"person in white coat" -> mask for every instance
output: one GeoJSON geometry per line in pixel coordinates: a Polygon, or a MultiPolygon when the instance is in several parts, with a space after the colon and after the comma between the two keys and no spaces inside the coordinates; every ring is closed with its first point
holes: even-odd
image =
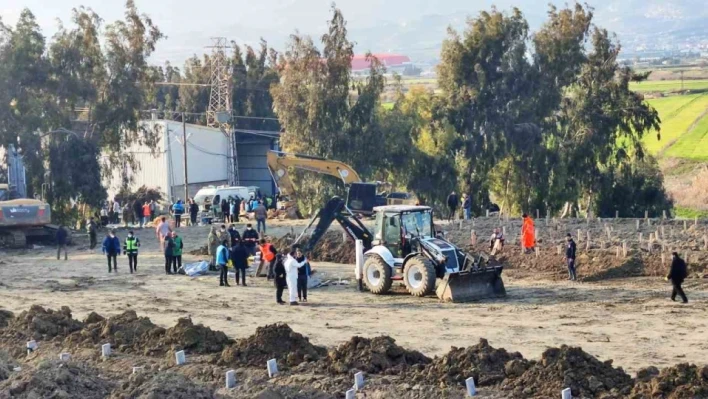
{"type": "Polygon", "coordinates": [[[286,277],[288,288],[290,305],[298,305],[297,298],[298,269],[305,266],[307,259],[303,255],[299,245],[293,245],[291,252],[288,255],[284,265],[286,272],[286,277]],[[298,259],[303,259],[302,261],[298,261],[298,259]]]}

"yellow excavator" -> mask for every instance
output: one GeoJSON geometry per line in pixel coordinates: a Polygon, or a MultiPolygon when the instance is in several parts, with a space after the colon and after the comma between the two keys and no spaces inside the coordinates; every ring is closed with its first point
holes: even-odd
{"type": "Polygon", "coordinates": [[[25,248],[28,238],[32,238],[53,239],[59,226],[51,225],[51,214],[50,207],[47,203],[40,200],[26,198],[22,198],[16,191],[11,189],[8,184],[0,184],[0,247],[15,248],[25,248]]]}
{"type": "Polygon", "coordinates": [[[285,209],[290,218],[296,214],[300,217],[295,198],[296,194],[294,185],[288,173],[288,168],[294,168],[332,176],[339,178],[350,191],[350,198],[360,198],[351,201],[352,209],[363,214],[372,213],[371,209],[375,206],[388,205],[413,205],[418,201],[415,197],[407,193],[392,193],[386,194],[378,193],[374,196],[369,195],[371,190],[376,192],[378,188],[388,184],[379,182],[369,183],[364,183],[356,171],[348,165],[339,161],[300,154],[287,153],[278,151],[268,151],[267,160],[268,167],[279,190],[280,196],[279,208],[285,209]],[[376,203],[361,203],[365,197],[368,201],[373,198],[376,203]],[[358,191],[362,194],[357,196],[358,191]]]}

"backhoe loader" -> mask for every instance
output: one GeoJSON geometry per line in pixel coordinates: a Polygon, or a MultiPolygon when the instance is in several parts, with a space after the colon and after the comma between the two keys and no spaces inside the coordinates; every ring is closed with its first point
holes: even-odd
{"type": "Polygon", "coordinates": [[[448,302],[464,302],[489,298],[505,297],[506,293],[501,275],[503,266],[486,266],[487,259],[482,255],[474,257],[437,235],[434,229],[432,208],[426,206],[392,205],[374,207],[375,227],[373,235],[362,222],[354,216],[347,203],[361,200],[356,196],[352,197],[351,191],[346,203],[342,198],[334,197],[314,216],[308,226],[296,241],[300,240],[308,229],[317,221],[315,228],[303,249],[305,253],[310,252],[335,220],[353,240],[361,239],[365,250],[363,279],[370,292],[379,295],[388,293],[394,281],[402,281],[410,294],[417,297],[426,296],[434,291],[441,300],[448,302]]]}

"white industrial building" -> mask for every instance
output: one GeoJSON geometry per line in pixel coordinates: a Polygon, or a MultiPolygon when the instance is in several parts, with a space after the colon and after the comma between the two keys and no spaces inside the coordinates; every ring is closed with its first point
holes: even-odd
{"type": "MultiPolygon", "coordinates": [[[[166,196],[168,200],[184,199],[184,162],[183,125],[180,121],[160,120],[141,121],[145,129],[154,129],[158,134],[158,141],[154,148],[143,145],[135,145],[128,149],[140,166],[133,171],[127,164],[124,168],[125,175],[131,178],[130,189],[134,191],[143,185],[151,188],[159,188],[166,196]]],[[[205,186],[228,184],[228,139],[219,129],[191,124],[186,124],[189,196],[193,197],[199,189],[205,186]]],[[[237,159],[239,181],[237,185],[244,186],[258,186],[263,194],[269,195],[275,192],[275,186],[267,167],[266,155],[269,150],[277,148],[278,139],[271,134],[264,134],[237,132],[237,159]]],[[[120,190],[121,180],[120,171],[115,171],[110,182],[105,182],[110,199],[120,190]]]]}

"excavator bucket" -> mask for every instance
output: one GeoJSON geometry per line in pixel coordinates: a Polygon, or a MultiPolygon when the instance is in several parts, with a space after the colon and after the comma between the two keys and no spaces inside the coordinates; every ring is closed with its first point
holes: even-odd
{"type": "Polygon", "coordinates": [[[495,266],[493,267],[487,267],[475,270],[452,273],[448,273],[441,281],[436,291],[437,296],[443,301],[456,303],[461,302],[467,302],[491,298],[498,298],[505,297],[506,293],[501,275],[503,266],[495,266]]]}

